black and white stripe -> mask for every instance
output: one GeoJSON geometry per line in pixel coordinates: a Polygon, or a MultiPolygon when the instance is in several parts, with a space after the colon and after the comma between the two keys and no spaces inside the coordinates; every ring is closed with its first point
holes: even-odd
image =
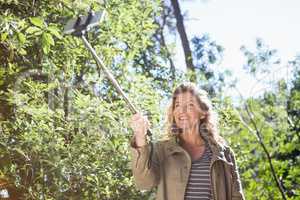
{"type": "Polygon", "coordinates": [[[210,175],[210,171],[209,171],[212,154],[212,153],[208,145],[209,144],[206,144],[204,154],[197,160],[192,162],[191,169],[187,186],[185,193],[185,200],[207,200],[211,199],[211,190],[210,175]]]}

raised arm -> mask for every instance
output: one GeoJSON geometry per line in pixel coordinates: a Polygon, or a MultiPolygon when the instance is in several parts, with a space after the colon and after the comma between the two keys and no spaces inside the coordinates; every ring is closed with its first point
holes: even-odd
{"type": "Polygon", "coordinates": [[[158,185],[160,178],[160,165],[158,149],[156,144],[153,150],[153,154],[151,166],[152,167],[148,168],[148,162],[150,155],[150,145],[146,141],[146,133],[149,126],[149,122],[146,117],[142,116],[139,112],[138,114],[133,115],[131,120],[130,125],[134,132],[134,136],[131,142],[132,170],[135,182],[138,188],[146,190],[150,189],[158,185]]]}

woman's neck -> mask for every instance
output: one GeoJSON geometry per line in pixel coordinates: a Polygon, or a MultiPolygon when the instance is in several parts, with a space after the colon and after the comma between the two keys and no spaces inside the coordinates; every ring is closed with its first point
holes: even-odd
{"type": "Polygon", "coordinates": [[[187,152],[190,156],[192,161],[199,159],[203,153],[205,149],[205,143],[204,139],[200,136],[199,131],[198,133],[194,132],[183,132],[180,136],[180,146],[187,151],[187,152]]]}
{"type": "Polygon", "coordinates": [[[183,131],[180,135],[181,144],[184,146],[201,146],[205,144],[205,142],[202,137],[201,137],[199,133],[199,129],[197,128],[193,129],[191,129],[183,131]]]}

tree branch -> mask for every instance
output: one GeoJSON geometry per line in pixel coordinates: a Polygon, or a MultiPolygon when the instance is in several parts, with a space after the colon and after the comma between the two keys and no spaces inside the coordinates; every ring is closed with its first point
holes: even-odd
{"type": "MultiPolygon", "coordinates": [[[[272,159],[268,150],[262,138],[261,133],[255,121],[254,120],[254,114],[251,109],[247,103],[245,103],[245,109],[247,114],[250,119],[250,123],[253,125],[254,129],[254,130],[246,124],[240,115],[239,116],[243,125],[252,133],[256,136],[259,142],[259,143],[263,149],[264,152],[267,157],[268,161],[271,171],[271,173],[276,183],[276,185],[280,191],[281,194],[283,199],[286,200],[285,192],[284,191],[283,187],[279,181],[276,174],[272,161],[272,159]]],[[[242,98],[243,100],[243,98],[239,91],[238,92],[242,98]]]]}

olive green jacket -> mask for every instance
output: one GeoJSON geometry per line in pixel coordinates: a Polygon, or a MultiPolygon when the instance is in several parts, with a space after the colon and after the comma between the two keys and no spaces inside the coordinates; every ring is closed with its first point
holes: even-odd
{"type": "MultiPolygon", "coordinates": [[[[188,153],[177,143],[175,139],[168,140],[159,142],[154,145],[154,152],[151,167],[149,170],[147,165],[150,153],[150,144],[139,148],[134,148],[134,144],[132,143],[131,153],[132,155],[132,169],[135,182],[138,188],[142,190],[147,190],[157,186],[156,200],[184,200],[185,192],[190,172],[191,164],[191,159],[188,153]]],[[[243,194],[239,175],[232,150],[228,147],[223,148],[223,150],[218,150],[219,148],[209,143],[209,145],[212,151],[212,159],[210,169],[212,195],[214,200],[243,200],[245,199],[243,194]]]]}

